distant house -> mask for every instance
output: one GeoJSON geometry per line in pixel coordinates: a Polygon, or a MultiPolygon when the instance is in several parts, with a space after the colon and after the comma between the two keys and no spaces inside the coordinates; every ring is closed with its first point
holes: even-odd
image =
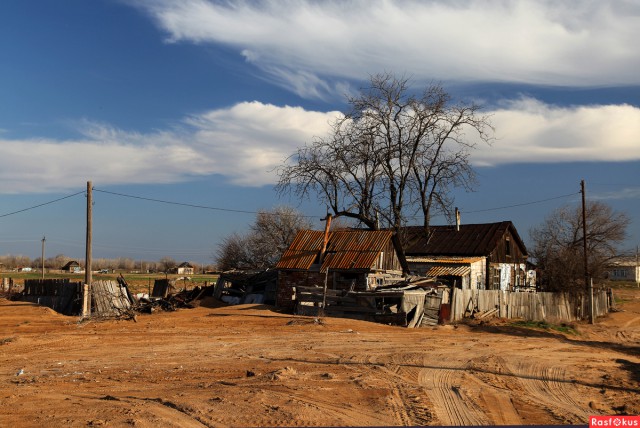
{"type": "Polygon", "coordinates": [[[32,272],[33,269],[30,267],[23,267],[21,266],[17,268],[18,272],[32,272]]]}
{"type": "Polygon", "coordinates": [[[186,262],[182,262],[176,269],[176,273],[179,275],[193,275],[195,270],[193,266],[190,263],[186,262]]]}
{"type": "Polygon", "coordinates": [[[61,269],[63,271],[71,273],[79,273],[83,270],[82,269],[77,261],[72,260],[65,264],[61,269]]]}
{"type": "Polygon", "coordinates": [[[411,273],[441,279],[456,287],[464,289],[527,290],[535,289],[535,272],[527,268],[528,253],[512,222],[505,221],[496,223],[476,224],[449,226],[430,226],[428,234],[422,226],[404,227],[401,232],[406,257],[411,273]]]}
{"type": "Polygon", "coordinates": [[[611,261],[607,270],[606,277],[611,280],[616,281],[621,281],[640,282],[640,264],[637,258],[635,257],[618,257],[611,261]]]}
{"type": "Polygon", "coordinates": [[[325,282],[329,290],[359,291],[373,290],[380,285],[397,281],[402,276],[402,269],[398,255],[392,244],[392,231],[351,230],[323,231],[301,230],[296,236],[277,264],[278,278],[276,305],[291,310],[295,304],[295,287],[300,286],[310,287],[315,286],[324,287],[325,282]]]}

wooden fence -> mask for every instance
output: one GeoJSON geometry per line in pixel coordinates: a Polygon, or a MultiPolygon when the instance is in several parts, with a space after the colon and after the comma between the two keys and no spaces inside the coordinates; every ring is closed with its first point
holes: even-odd
{"type": "Polygon", "coordinates": [[[82,282],[72,282],[68,279],[25,279],[24,284],[24,288],[21,300],[39,304],[50,308],[60,313],[67,315],[78,315],[81,311],[83,291],[83,286],[82,282]]]}
{"type": "MultiPolygon", "coordinates": [[[[77,316],[82,314],[83,290],[83,282],[72,282],[68,279],[26,279],[23,292],[20,300],[39,304],[50,308],[65,315],[77,316]]],[[[90,288],[91,298],[91,316],[98,317],[106,317],[121,316],[131,309],[131,299],[126,289],[115,281],[95,281],[90,288]]]]}
{"type": "MultiPolygon", "coordinates": [[[[518,318],[530,321],[569,322],[589,318],[589,304],[587,296],[579,295],[572,298],[567,294],[544,292],[535,293],[502,291],[498,290],[468,290],[454,289],[451,304],[451,322],[473,315],[481,317],[486,316],[496,316],[506,318],[518,318]]],[[[610,292],[603,290],[594,291],[593,303],[595,316],[602,316],[608,313],[612,299],[610,292]]]]}

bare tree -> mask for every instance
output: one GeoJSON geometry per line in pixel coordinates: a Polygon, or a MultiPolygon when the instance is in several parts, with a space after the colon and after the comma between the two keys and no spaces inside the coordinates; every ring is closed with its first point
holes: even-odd
{"type": "MultiPolygon", "coordinates": [[[[572,207],[564,206],[551,213],[540,226],[530,230],[530,237],[533,243],[531,254],[536,259],[542,274],[541,280],[545,287],[552,291],[570,291],[581,290],[584,286],[584,263],[582,215],[581,206],[572,207]]],[[[595,279],[601,278],[606,269],[607,264],[618,252],[617,246],[624,241],[630,220],[625,213],[616,212],[607,204],[597,201],[586,204],[587,247],[589,275],[595,279]]]]}
{"type": "Polygon", "coordinates": [[[249,233],[245,235],[234,233],[224,238],[218,249],[217,260],[218,266],[221,270],[240,269],[265,269],[275,265],[285,250],[291,243],[299,230],[311,227],[311,223],[299,212],[293,208],[285,206],[279,206],[270,211],[259,211],[249,233]]]}
{"type": "Polygon", "coordinates": [[[479,108],[476,104],[452,104],[450,97],[442,87],[437,85],[428,86],[419,97],[409,94],[409,80],[388,74],[371,76],[370,86],[348,100],[351,110],[332,124],[331,134],[327,137],[319,137],[309,144],[298,149],[280,169],[277,189],[280,193],[291,192],[301,197],[318,196],[330,207],[334,216],[353,218],[370,229],[389,228],[397,231],[405,224],[409,214],[420,213],[424,227],[428,229],[431,217],[437,212],[450,215],[453,201],[451,190],[455,187],[471,188],[474,182],[474,174],[469,162],[469,152],[475,145],[464,133],[473,130],[481,141],[489,142],[492,128],[487,117],[478,114],[479,108]]]}
{"type": "Polygon", "coordinates": [[[178,263],[171,257],[167,256],[165,256],[160,259],[158,263],[160,267],[161,270],[166,273],[167,272],[176,267],[178,263]]]}
{"type": "Polygon", "coordinates": [[[224,271],[236,269],[248,269],[252,268],[251,259],[249,252],[250,247],[248,235],[243,235],[236,233],[232,233],[224,238],[218,248],[216,259],[218,267],[220,270],[224,271]]]}

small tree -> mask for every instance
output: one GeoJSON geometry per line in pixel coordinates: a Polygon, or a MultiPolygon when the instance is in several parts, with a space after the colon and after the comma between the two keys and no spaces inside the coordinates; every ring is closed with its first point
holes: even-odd
{"type": "MultiPolygon", "coordinates": [[[[551,213],[540,226],[530,230],[530,237],[533,243],[532,256],[536,259],[541,272],[541,283],[551,291],[578,291],[584,289],[584,259],[582,210],[581,206],[572,207],[564,206],[551,213]]],[[[597,201],[586,204],[586,212],[588,268],[590,277],[597,279],[602,277],[610,260],[618,254],[617,246],[625,240],[626,229],[630,223],[629,217],[624,213],[616,212],[607,204],[597,201]]]]}
{"type": "Polygon", "coordinates": [[[311,223],[298,211],[290,207],[281,206],[269,211],[259,211],[249,233],[245,235],[234,233],[224,238],[218,250],[217,257],[218,268],[222,270],[241,269],[265,269],[274,266],[293,240],[299,230],[311,227],[311,223]]]}

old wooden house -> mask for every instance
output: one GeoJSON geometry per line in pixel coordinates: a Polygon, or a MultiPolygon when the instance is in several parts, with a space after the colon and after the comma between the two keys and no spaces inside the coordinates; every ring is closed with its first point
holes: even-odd
{"type": "Polygon", "coordinates": [[[391,231],[381,231],[344,229],[333,231],[302,230],[296,236],[277,264],[278,276],[278,287],[275,305],[292,310],[295,305],[295,287],[326,287],[330,290],[359,291],[370,291],[382,285],[396,282],[402,275],[402,270],[398,255],[393,245],[391,231]]]}
{"type": "Polygon", "coordinates": [[[512,222],[504,221],[495,223],[475,224],[448,226],[430,226],[427,233],[422,226],[406,227],[401,231],[406,257],[411,273],[445,280],[456,288],[469,289],[506,290],[535,290],[535,277],[527,268],[528,253],[525,246],[512,222]]]}

